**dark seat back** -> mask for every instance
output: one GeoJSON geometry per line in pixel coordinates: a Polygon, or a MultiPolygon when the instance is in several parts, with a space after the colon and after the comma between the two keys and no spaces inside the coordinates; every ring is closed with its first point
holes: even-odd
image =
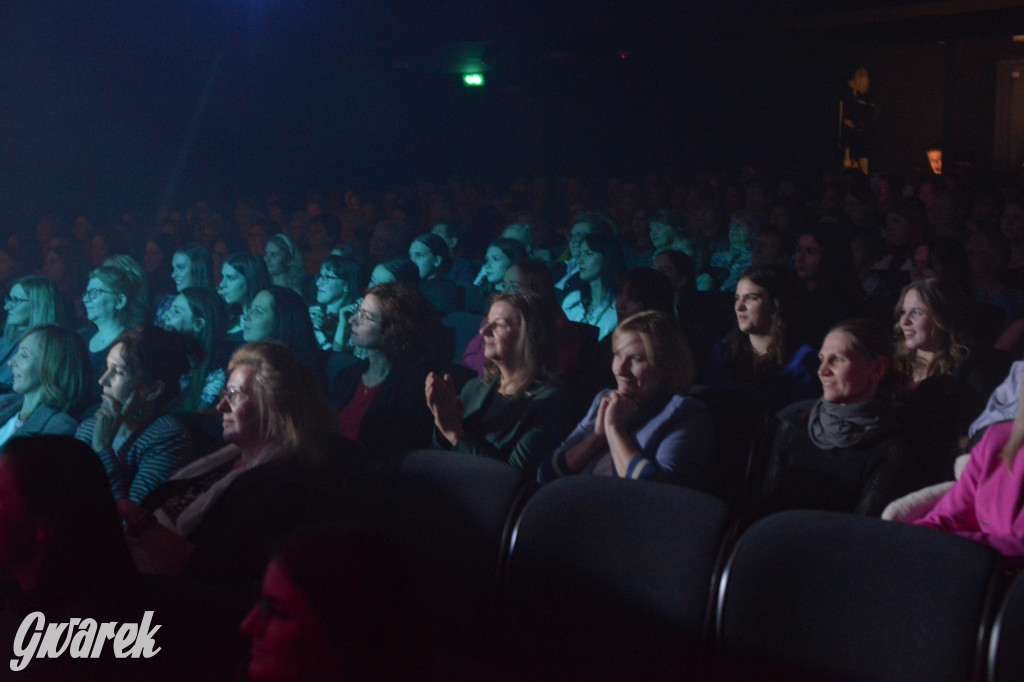
{"type": "Polygon", "coordinates": [[[977,679],[983,660],[980,649],[992,611],[1002,561],[994,550],[984,545],[924,528],[833,512],[793,511],[772,515],[752,525],[740,538],[728,562],[720,588],[716,628],[722,647],[719,658],[726,679],[743,679],[774,667],[797,679],[851,679],[876,682],[915,680],[934,682],[977,679]]]}
{"type": "Polygon", "coordinates": [[[684,679],[681,675],[694,673],[702,663],[701,647],[709,630],[712,587],[731,519],[725,503],[704,493],[659,483],[577,475],[543,486],[528,502],[515,529],[508,567],[505,602],[511,629],[510,640],[520,679],[584,679],[589,680],[684,679]]]}

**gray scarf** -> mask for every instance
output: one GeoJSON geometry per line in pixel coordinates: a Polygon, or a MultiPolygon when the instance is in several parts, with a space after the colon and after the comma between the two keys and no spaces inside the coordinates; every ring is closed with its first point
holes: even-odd
{"type": "Polygon", "coordinates": [[[842,405],[819,399],[812,408],[808,420],[808,434],[812,442],[821,449],[845,448],[868,445],[888,435],[894,430],[896,425],[891,402],[883,397],[866,402],[848,405],[842,405]]]}

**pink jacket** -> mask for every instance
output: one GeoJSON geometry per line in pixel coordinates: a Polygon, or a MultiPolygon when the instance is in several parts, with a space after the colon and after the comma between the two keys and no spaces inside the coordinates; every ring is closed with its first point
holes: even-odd
{"type": "Polygon", "coordinates": [[[972,451],[969,462],[959,480],[929,514],[914,523],[952,533],[987,544],[1019,563],[1024,563],[1024,510],[1020,507],[1024,490],[1024,454],[1018,452],[1012,472],[1008,470],[998,454],[1011,435],[1012,423],[1005,422],[992,425],[972,451]]]}

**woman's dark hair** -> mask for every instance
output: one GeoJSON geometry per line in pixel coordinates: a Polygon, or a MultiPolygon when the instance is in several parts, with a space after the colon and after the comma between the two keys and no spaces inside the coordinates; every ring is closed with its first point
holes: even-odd
{"type": "Polygon", "coordinates": [[[191,358],[192,369],[188,384],[182,393],[180,406],[183,411],[190,411],[198,409],[207,375],[211,372],[226,365],[226,340],[227,320],[226,305],[220,296],[208,288],[190,287],[183,290],[181,294],[186,300],[193,318],[204,320],[203,325],[195,335],[203,354],[191,358]]]}
{"type": "Polygon", "coordinates": [[[682,217],[673,211],[665,210],[657,210],[648,220],[649,224],[653,223],[666,225],[670,227],[677,237],[682,235],[685,231],[685,222],[682,217]]]}
{"type": "Polygon", "coordinates": [[[667,249],[658,253],[656,258],[664,257],[670,261],[675,269],[685,280],[682,285],[676,288],[676,293],[680,296],[691,293],[696,292],[696,280],[695,261],[691,256],[684,252],[674,249],[667,249]]]}
{"type": "Polygon", "coordinates": [[[594,211],[586,211],[576,213],[570,222],[570,226],[580,223],[584,223],[590,226],[591,230],[591,234],[601,234],[610,237],[615,237],[617,233],[615,226],[609,217],[600,212],[594,211]]]}
{"type": "Polygon", "coordinates": [[[335,660],[320,663],[337,669],[321,671],[332,679],[359,680],[409,680],[426,679],[431,655],[430,633],[411,586],[406,558],[391,540],[364,531],[324,526],[300,530],[276,552],[273,559],[316,612],[336,655],[335,660]]]}
{"type": "Polygon", "coordinates": [[[643,310],[651,310],[661,312],[673,319],[675,318],[675,294],[671,282],[668,277],[663,273],[651,268],[639,268],[626,273],[622,280],[620,295],[634,299],[640,303],[643,310]]]}
{"type": "Polygon", "coordinates": [[[820,265],[818,277],[823,288],[841,295],[844,302],[848,300],[851,294],[856,295],[860,288],[856,273],[850,242],[839,224],[828,221],[821,221],[814,225],[800,230],[799,236],[811,236],[818,244],[820,251],[820,265]]]}
{"type": "Polygon", "coordinates": [[[854,318],[837,323],[830,329],[828,333],[841,332],[851,337],[853,348],[861,358],[867,361],[872,361],[883,357],[890,366],[893,355],[893,347],[891,333],[884,324],[877,320],[868,318],[854,318]]]}
{"type": "Polygon", "coordinates": [[[321,270],[325,270],[337,277],[347,284],[350,298],[356,296],[363,278],[361,262],[355,257],[350,255],[330,254],[321,265],[321,270]]]}
{"type": "Polygon", "coordinates": [[[259,291],[266,289],[271,285],[271,279],[265,263],[261,257],[248,252],[238,252],[231,255],[226,259],[224,264],[230,266],[241,274],[246,282],[246,295],[244,305],[248,305],[259,291]]]}
{"type": "Polygon", "coordinates": [[[432,233],[426,233],[420,235],[414,239],[414,243],[420,243],[427,247],[433,256],[442,258],[441,262],[436,269],[440,272],[447,272],[451,267],[451,255],[446,241],[439,236],[432,233]]]}
{"type": "Polygon", "coordinates": [[[787,334],[787,322],[790,318],[790,305],[793,287],[788,274],[779,266],[754,266],[742,271],[738,281],[747,280],[767,291],[769,299],[764,302],[772,305],[772,321],[768,351],[759,358],[750,342],[749,335],[735,328],[726,336],[723,363],[725,376],[729,382],[740,383],[773,375],[784,367],[792,353],[792,343],[787,334]]]}
{"type": "Polygon", "coordinates": [[[533,258],[529,258],[515,265],[519,269],[521,290],[534,295],[540,298],[547,303],[554,306],[558,306],[553,277],[549,268],[543,260],[533,258]]]}
{"type": "MultiPolygon", "coordinates": [[[[510,260],[510,265],[516,265],[528,259],[529,256],[523,243],[515,239],[504,237],[500,237],[489,244],[487,248],[497,248],[510,260]]],[[[485,300],[497,290],[495,283],[490,282],[486,280],[480,284],[479,290],[485,300]]]]}
{"type": "Polygon", "coordinates": [[[231,254],[223,263],[233,268],[243,277],[246,283],[246,292],[243,302],[229,305],[227,309],[228,315],[228,328],[234,327],[238,323],[245,306],[249,305],[258,292],[268,288],[271,284],[271,279],[264,260],[252,253],[243,251],[231,254]]]}
{"type": "MultiPolygon", "coordinates": [[[[601,254],[604,258],[604,265],[601,276],[601,280],[606,292],[614,298],[619,293],[622,281],[626,271],[626,265],[622,250],[616,238],[600,233],[592,233],[582,239],[592,251],[601,254]]],[[[580,283],[581,300],[585,309],[589,309],[591,302],[591,287],[585,283],[580,283]]]]}
{"type": "Polygon", "coordinates": [[[395,259],[382,262],[378,265],[384,268],[396,278],[396,282],[412,287],[419,287],[419,271],[415,264],[406,258],[404,259],[395,259]]]}
{"type": "Polygon", "coordinates": [[[25,502],[29,519],[42,521],[50,535],[40,569],[39,588],[52,598],[67,599],[87,593],[107,593],[126,590],[136,575],[104,467],[88,445],[70,436],[40,435],[32,437],[9,439],[2,449],[2,458],[10,466],[18,492],[25,502]]]}
{"type": "Polygon", "coordinates": [[[289,348],[302,360],[315,369],[320,367],[319,356],[319,347],[316,341],[308,308],[300,294],[289,288],[277,285],[271,285],[265,289],[270,295],[273,301],[274,322],[270,337],[280,342],[289,348]]]}
{"type": "Polygon", "coordinates": [[[402,283],[395,282],[377,285],[367,290],[366,295],[374,295],[380,304],[382,311],[382,340],[380,349],[389,361],[411,360],[423,354],[426,349],[426,338],[434,324],[433,314],[429,305],[417,289],[402,283]]]}
{"type": "Polygon", "coordinates": [[[189,242],[184,244],[173,253],[181,254],[188,258],[190,265],[190,282],[192,287],[201,287],[212,288],[212,259],[209,250],[199,242],[189,242]]]}
{"type": "Polygon", "coordinates": [[[154,402],[157,410],[165,410],[181,393],[181,378],[190,373],[191,367],[190,358],[202,353],[197,340],[180,333],[153,326],[139,326],[124,332],[115,339],[111,346],[122,345],[121,354],[131,373],[133,379],[137,384],[161,382],[164,387],[154,402]]]}

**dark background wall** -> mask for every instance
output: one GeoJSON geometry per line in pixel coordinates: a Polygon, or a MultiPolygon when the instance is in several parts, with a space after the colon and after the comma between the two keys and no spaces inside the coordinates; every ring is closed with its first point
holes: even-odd
{"type": "Polygon", "coordinates": [[[871,96],[881,105],[874,170],[898,173],[923,163],[923,146],[946,133],[966,157],[986,164],[992,153],[997,60],[1024,56],[1024,46],[1010,41],[1020,10],[948,17],[887,21],[883,2],[872,16],[836,14],[812,3],[566,3],[544,8],[523,3],[401,2],[382,4],[185,1],[152,3],[12,0],[0,9],[0,231],[32,224],[44,209],[103,222],[125,209],[149,216],[164,202],[179,207],[198,197],[225,205],[240,196],[353,187],[369,193],[418,178],[491,177],[498,181],[570,173],[586,177],[633,176],[668,169],[683,173],[728,169],[747,162],[814,175],[835,163],[836,102],[850,68],[862,62],[872,74],[871,96]],[[461,86],[459,72],[475,55],[486,64],[487,87],[474,90],[461,86]],[[951,61],[944,42],[955,44],[951,61]]]}

